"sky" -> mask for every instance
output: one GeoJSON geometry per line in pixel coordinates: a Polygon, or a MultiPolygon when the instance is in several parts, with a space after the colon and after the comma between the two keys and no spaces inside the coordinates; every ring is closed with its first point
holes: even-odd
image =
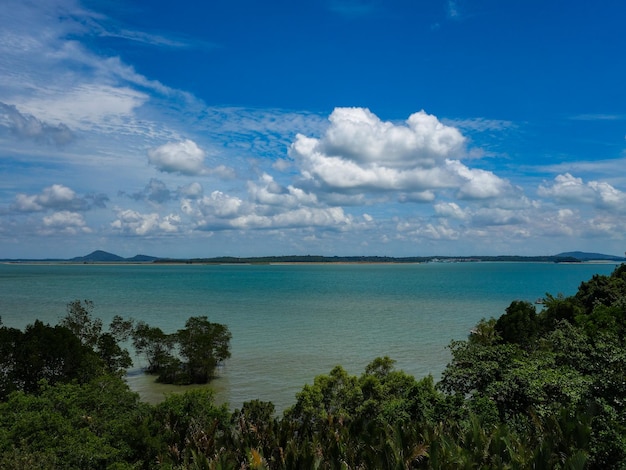
{"type": "Polygon", "coordinates": [[[626,3],[621,0],[506,0],[268,0],[191,1],[139,0],[3,0],[0,6],[0,258],[69,258],[100,249],[127,257],[142,254],[165,257],[262,256],[272,255],[405,256],[546,255],[578,250],[623,255],[626,247],[626,3]]]}

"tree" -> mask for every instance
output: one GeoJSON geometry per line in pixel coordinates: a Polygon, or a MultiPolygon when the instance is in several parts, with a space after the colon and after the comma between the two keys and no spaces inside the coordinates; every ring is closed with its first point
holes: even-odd
{"type": "Polygon", "coordinates": [[[530,346],[538,333],[539,327],[535,306],[529,302],[523,301],[513,301],[506,309],[505,313],[495,322],[495,330],[500,336],[504,342],[518,344],[524,347],[530,346]]]}
{"type": "MultiPolygon", "coordinates": [[[[211,459],[224,449],[220,442],[229,426],[229,413],[226,405],[215,405],[212,391],[208,389],[194,389],[181,394],[171,394],[165,400],[154,407],[153,414],[153,434],[159,437],[160,451],[159,460],[166,463],[171,462],[175,464],[189,464],[178,468],[196,468],[191,466],[200,454],[211,459]]],[[[231,465],[221,468],[235,468],[231,465]]]]}
{"type": "Polygon", "coordinates": [[[231,355],[230,350],[230,340],[232,336],[226,325],[209,322],[206,316],[191,317],[186,321],[185,328],[179,330],[173,334],[167,334],[157,327],[152,327],[144,322],[138,322],[132,332],[133,344],[137,353],[144,356],[149,364],[145,369],[147,373],[158,374],[157,381],[165,383],[186,384],[199,384],[206,383],[213,378],[216,367],[231,355]]]}
{"type": "Polygon", "coordinates": [[[121,373],[132,366],[132,360],[128,351],[120,347],[112,333],[103,333],[98,339],[97,346],[97,352],[104,364],[107,370],[112,373],[121,373]]]}
{"type": "Polygon", "coordinates": [[[172,335],[167,335],[159,327],[150,327],[147,323],[140,321],[136,325],[132,333],[132,337],[133,345],[137,354],[144,356],[148,364],[144,371],[150,374],[158,374],[172,364],[174,360],[172,353],[175,343],[175,337],[172,335]]]}
{"type": "Polygon", "coordinates": [[[102,372],[104,368],[96,353],[90,348],[81,343],[79,339],[68,329],[62,326],[51,327],[38,320],[33,324],[27,326],[23,332],[19,330],[4,327],[0,328],[0,349],[4,353],[0,359],[0,398],[4,399],[12,391],[23,391],[27,393],[38,391],[40,381],[45,380],[52,384],[57,383],[66,383],[74,380],[83,383],[102,372]]]}
{"type": "Polygon", "coordinates": [[[232,336],[226,325],[209,322],[206,316],[188,318],[184,329],[178,330],[175,337],[178,343],[180,356],[184,361],[182,365],[183,370],[180,378],[183,383],[207,383],[213,376],[216,367],[231,355],[230,350],[230,340],[232,336]]]}
{"type": "Polygon", "coordinates": [[[152,436],[146,426],[152,413],[150,405],[140,402],[137,394],[129,391],[128,387],[120,377],[110,375],[98,377],[84,384],[73,383],[52,385],[45,381],[37,394],[18,392],[11,395],[6,403],[0,403],[0,468],[69,468],[92,469],[117,468],[153,468],[150,464],[156,460],[157,450],[153,447],[152,436]]]}
{"type": "Polygon", "coordinates": [[[103,324],[101,319],[92,317],[92,313],[94,309],[94,305],[93,301],[87,300],[82,301],[77,299],[67,304],[66,310],[67,310],[66,316],[62,318],[60,325],[69,329],[85,345],[92,348],[96,346],[102,331],[103,324]]]}
{"type": "Polygon", "coordinates": [[[94,303],[89,300],[74,300],[68,304],[66,316],[62,318],[60,325],[68,329],[87,347],[95,351],[101,358],[109,371],[115,373],[122,373],[133,363],[127,350],[120,347],[119,343],[127,340],[132,331],[133,321],[124,319],[117,315],[113,318],[108,331],[103,333],[103,323],[101,319],[93,317],[94,303]]]}

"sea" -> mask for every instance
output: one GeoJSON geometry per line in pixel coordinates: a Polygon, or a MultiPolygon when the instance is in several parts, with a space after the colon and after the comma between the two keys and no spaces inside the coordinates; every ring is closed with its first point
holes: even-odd
{"type": "MultiPolygon", "coordinates": [[[[396,361],[395,367],[419,378],[429,375],[438,380],[450,358],[450,341],[466,339],[473,326],[481,319],[500,316],[513,300],[535,301],[547,295],[573,295],[581,283],[596,274],[610,274],[617,265],[609,263],[558,264],[554,263],[460,262],[456,263],[393,264],[269,264],[265,265],[137,264],[0,264],[0,317],[4,326],[22,328],[38,319],[55,326],[66,313],[67,303],[77,299],[94,301],[93,315],[102,319],[106,325],[115,315],[144,321],[170,334],[183,327],[190,316],[207,316],[209,321],[226,324],[232,334],[231,357],[219,368],[217,378],[207,386],[214,390],[216,403],[227,403],[232,410],[251,400],[271,401],[279,412],[295,403],[297,393],[318,375],[327,373],[338,364],[354,375],[361,375],[368,363],[378,357],[387,356],[396,361]]],[[[187,388],[156,384],[153,377],[142,374],[143,358],[137,356],[125,380],[145,400],[153,403],[187,388]]]]}

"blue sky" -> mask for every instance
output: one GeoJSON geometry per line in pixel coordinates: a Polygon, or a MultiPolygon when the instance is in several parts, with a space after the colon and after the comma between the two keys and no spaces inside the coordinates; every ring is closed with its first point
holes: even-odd
{"type": "Polygon", "coordinates": [[[0,12],[0,258],[74,257],[101,248],[127,257],[139,253],[173,257],[248,256],[300,254],[417,256],[424,255],[547,255],[576,249],[621,255],[626,249],[626,36],[623,31],[626,5],[623,1],[409,0],[232,1],[4,0],[0,12]]]}

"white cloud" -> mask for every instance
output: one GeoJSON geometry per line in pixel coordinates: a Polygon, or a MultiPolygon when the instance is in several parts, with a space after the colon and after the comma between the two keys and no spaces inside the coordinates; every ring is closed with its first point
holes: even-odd
{"type": "Polygon", "coordinates": [[[204,162],[206,154],[196,143],[188,139],[181,142],[170,142],[148,151],[149,162],[159,170],[164,172],[177,173],[188,175],[197,175],[201,174],[205,171],[204,162]]]}
{"type": "Polygon", "coordinates": [[[456,229],[451,227],[444,221],[440,223],[436,224],[425,222],[404,221],[397,224],[397,231],[402,238],[408,237],[409,239],[418,240],[424,239],[433,240],[457,240],[460,236],[460,232],[456,229]]]}
{"type": "Polygon", "coordinates": [[[148,162],[160,171],[168,173],[176,173],[189,176],[212,175],[225,179],[231,179],[235,177],[235,173],[233,169],[223,165],[219,165],[214,168],[210,168],[205,165],[206,152],[190,139],[178,142],[169,142],[155,148],[148,150],[148,162]]]}
{"type": "Polygon", "coordinates": [[[117,219],[110,224],[112,228],[126,235],[144,236],[164,234],[177,232],[181,222],[180,215],[172,214],[162,217],[157,213],[144,214],[130,209],[117,209],[117,219]]]}
{"type": "Polygon", "coordinates": [[[386,168],[429,168],[436,166],[437,162],[454,155],[460,155],[463,148],[464,138],[456,128],[443,125],[437,118],[422,111],[411,115],[405,125],[396,125],[390,122],[383,122],[366,108],[336,108],[329,118],[331,125],[317,146],[319,151],[328,156],[337,156],[351,160],[360,165],[376,164],[386,168]]]}
{"type": "Polygon", "coordinates": [[[531,222],[528,216],[525,215],[524,211],[509,210],[500,208],[480,208],[472,214],[472,223],[476,226],[484,227],[487,226],[495,226],[504,225],[511,226],[528,224],[531,222]]]}
{"type": "Polygon", "coordinates": [[[203,187],[199,182],[194,182],[190,184],[179,188],[179,193],[183,196],[190,199],[200,199],[203,195],[203,187]]]}
{"type": "Polygon", "coordinates": [[[568,173],[557,175],[552,183],[545,183],[539,186],[538,193],[541,197],[553,198],[558,202],[568,204],[583,204],[590,205],[597,208],[615,211],[622,213],[626,212],[626,193],[615,188],[611,185],[605,182],[593,181],[586,183],[581,178],[577,178],[568,173]]]}
{"type": "Polygon", "coordinates": [[[91,233],[92,231],[87,225],[82,215],[78,213],[67,211],[59,211],[43,218],[43,228],[40,232],[45,235],[56,234],[74,235],[82,233],[91,233]]]}
{"type": "Polygon", "coordinates": [[[270,216],[266,216],[255,214],[244,215],[231,220],[229,225],[233,228],[243,229],[262,228],[270,228],[274,229],[289,228],[324,227],[335,229],[342,229],[352,224],[352,218],[344,213],[343,209],[338,207],[332,208],[300,208],[282,212],[278,214],[270,216]]]}
{"type": "Polygon", "coordinates": [[[31,212],[44,211],[50,209],[60,210],[63,209],[71,209],[75,210],[87,208],[87,202],[83,199],[79,198],[71,188],[59,184],[55,184],[47,187],[38,195],[32,195],[20,194],[16,195],[15,200],[11,208],[18,212],[31,212]]]}
{"type": "Polygon", "coordinates": [[[134,118],[135,109],[141,106],[149,99],[145,93],[126,87],[116,87],[104,84],[87,83],[65,89],[54,89],[40,90],[37,96],[21,99],[19,107],[29,113],[36,115],[49,122],[61,122],[75,129],[84,130],[98,130],[102,132],[116,131],[120,127],[130,123],[134,118]]]}
{"type": "Polygon", "coordinates": [[[401,200],[429,201],[434,199],[436,190],[457,188],[457,196],[464,199],[485,199],[499,197],[512,189],[510,184],[489,171],[468,168],[457,159],[464,154],[465,139],[457,129],[443,124],[434,116],[421,111],[410,116],[404,126],[382,121],[367,109],[359,108],[338,108],[329,116],[330,125],[320,139],[297,135],[289,150],[289,154],[299,166],[304,178],[333,191],[343,192],[366,191],[406,191],[401,200]]]}
{"type": "Polygon", "coordinates": [[[497,198],[509,192],[513,189],[508,181],[501,179],[492,172],[479,169],[471,169],[457,161],[453,161],[448,164],[457,175],[461,177],[463,181],[458,189],[457,196],[461,199],[478,199],[497,198]]]}
{"type": "Polygon", "coordinates": [[[303,205],[309,206],[318,204],[317,198],[314,194],[308,193],[301,189],[290,185],[285,188],[282,187],[274,181],[273,177],[267,174],[263,174],[260,179],[260,184],[252,182],[248,182],[248,192],[252,200],[259,204],[273,206],[279,206],[282,208],[291,208],[303,205]]]}
{"type": "Polygon", "coordinates": [[[438,216],[461,220],[465,220],[468,216],[467,212],[463,209],[457,204],[453,202],[447,203],[438,203],[434,205],[435,212],[438,216]]]}
{"type": "Polygon", "coordinates": [[[219,218],[232,218],[240,215],[242,209],[245,209],[244,201],[237,197],[230,196],[220,191],[213,191],[210,196],[205,196],[198,202],[198,206],[201,212],[204,216],[211,216],[219,218]]]}

